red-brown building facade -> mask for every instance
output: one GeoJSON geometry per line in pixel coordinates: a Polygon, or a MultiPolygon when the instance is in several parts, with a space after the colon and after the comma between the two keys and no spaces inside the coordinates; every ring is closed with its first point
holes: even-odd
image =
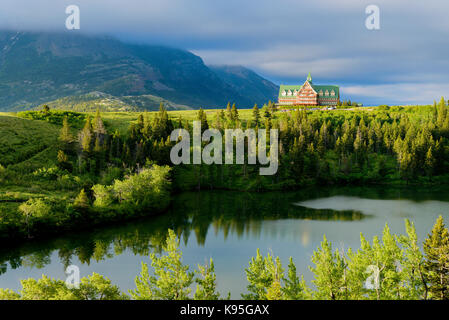
{"type": "Polygon", "coordinates": [[[312,83],[312,78],[309,72],[307,79],[303,85],[281,85],[280,88],[278,101],[279,105],[295,105],[316,106],[320,105],[333,106],[337,105],[339,101],[339,86],[333,85],[316,85],[312,83]]]}

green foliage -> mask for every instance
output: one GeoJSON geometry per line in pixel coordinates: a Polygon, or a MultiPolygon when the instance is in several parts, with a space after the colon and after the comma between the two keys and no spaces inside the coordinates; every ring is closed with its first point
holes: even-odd
{"type": "Polygon", "coordinates": [[[65,145],[70,143],[71,141],[72,143],[73,138],[70,131],[69,122],[67,117],[66,115],[63,119],[63,122],[59,137],[59,140],[65,145]]]}
{"type": "Polygon", "coordinates": [[[428,236],[423,245],[426,259],[424,266],[425,272],[429,285],[429,298],[436,299],[445,300],[449,299],[449,232],[444,223],[442,216],[440,216],[437,220],[431,232],[428,236]]]}
{"type": "Polygon", "coordinates": [[[134,299],[142,300],[147,299],[157,300],[159,299],[166,300],[183,300],[187,299],[191,291],[190,286],[193,282],[194,274],[188,271],[190,268],[182,263],[182,253],[179,249],[179,241],[176,237],[174,231],[170,230],[166,245],[163,248],[166,254],[159,257],[153,253],[150,255],[151,261],[151,266],[153,267],[155,276],[149,275],[148,264],[142,263],[141,277],[136,277],[135,281],[137,289],[129,292],[134,299]]]}
{"type": "Polygon", "coordinates": [[[30,199],[19,206],[19,211],[23,216],[24,218],[28,236],[29,238],[31,235],[30,230],[36,222],[37,222],[41,219],[47,218],[50,212],[51,207],[41,199],[30,199]]]}
{"type": "Polygon", "coordinates": [[[288,272],[287,276],[284,280],[285,286],[281,289],[285,300],[307,300],[310,296],[310,291],[305,282],[303,276],[299,277],[297,273],[296,267],[294,263],[292,258],[290,257],[288,268],[288,272]]]}
{"type": "Polygon", "coordinates": [[[253,108],[253,119],[254,127],[259,127],[260,123],[260,114],[259,109],[256,103],[253,108]]]}
{"type": "Polygon", "coordinates": [[[346,262],[342,254],[337,250],[333,253],[331,243],[327,241],[325,235],[320,247],[312,256],[311,260],[316,266],[310,268],[315,276],[313,282],[317,288],[316,299],[335,300],[346,298],[347,295],[345,274],[346,262]]]}
{"type": "Polygon", "coordinates": [[[150,168],[142,169],[139,173],[131,175],[127,178],[123,180],[115,180],[112,189],[118,200],[121,204],[133,207],[137,209],[145,209],[150,208],[161,209],[166,207],[170,200],[170,195],[169,190],[170,184],[168,177],[170,170],[169,166],[159,166],[155,165],[150,168]]]}
{"type": "Polygon", "coordinates": [[[198,119],[201,123],[201,131],[207,130],[209,128],[207,120],[207,118],[206,114],[202,108],[200,108],[198,112],[198,119]]]}
{"type": "Polygon", "coordinates": [[[89,206],[90,205],[89,200],[84,189],[81,189],[80,193],[78,195],[75,199],[74,202],[74,206],[81,209],[87,209],[89,206]]]}
{"type": "MultiPolygon", "coordinates": [[[[267,290],[274,285],[273,291],[278,288],[278,284],[272,284],[276,282],[280,282],[283,278],[283,269],[279,258],[277,257],[274,259],[269,253],[266,258],[262,256],[258,248],[256,256],[252,258],[247,269],[245,270],[249,284],[247,285],[248,294],[242,294],[242,298],[250,300],[265,300],[269,298],[267,290]]],[[[277,290],[271,292],[271,298],[274,298],[273,294],[277,294],[277,290]]]]}
{"type": "Polygon", "coordinates": [[[53,167],[45,168],[47,167],[40,168],[33,172],[33,176],[39,179],[49,180],[49,181],[58,179],[58,177],[62,176],[66,172],[55,166],[51,166],[53,167]]]}
{"type": "Polygon", "coordinates": [[[80,279],[80,284],[78,288],[74,287],[68,287],[65,282],[49,278],[44,275],[38,280],[33,279],[21,280],[21,290],[17,293],[8,289],[0,289],[0,300],[125,300],[129,298],[125,294],[121,293],[118,287],[111,284],[110,280],[98,274],[94,273],[86,278],[80,279]]]}
{"type": "Polygon", "coordinates": [[[198,265],[198,271],[196,271],[200,278],[196,278],[195,281],[197,284],[196,290],[194,296],[194,300],[219,300],[220,294],[216,290],[216,279],[214,263],[211,257],[209,265],[203,265],[205,266],[198,265]]]}
{"type": "Polygon", "coordinates": [[[17,113],[18,117],[35,120],[43,120],[53,124],[63,125],[64,119],[67,121],[67,125],[71,125],[78,128],[81,126],[85,118],[85,114],[69,111],[48,111],[47,112],[39,111],[22,111],[17,113]]]}
{"type": "Polygon", "coordinates": [[[50,211],[50,207],[41,199],[29,199],[29,200],[19,206],[19,210],[23,213],[22,214],[28,218],[33,218],[42,217],[46,216],[49,212],[50,211]]]}
{"type": "Polygon", "coordinates": [[[418,243],[418,239],[414,225],[407,219],[405,223],[406,227],[406,232],[407,236],[398,237],[404,251],[404,257],[402,266],[401,266],[404,273],[402,285],[402,297],[405,299],[411,299],[415,300],[420,299],[428,299],[428,281],[424,266],[424,256],[418,243]]]}
{"type": "Polygon", "coordinates": [[[106,186],[98,184],[92,187],[92,190],[94,193],[95,200],[93,204],[96,207],[103,208],[107,208],[113,203],[114,199],[111,186],[106,186]]]}
{"type": "MultiPolygon", "coordinates": [[[[418,245],[416,232],[413,224],[405,220],[406,234],[400,236],[392,235],[387,225],[380,240],[376,235],[370,244],[361,234],[361,247],[356,251],[348,250],[347,255],[338,250],[333,251],[331,243],[324,237],[320,247],[313,254],[311,260],[314,266],[310,268],[314,275],[314,289],[308,288],[302,276],[297,274],[295,265],[290,257],[287,276],[285,275],[279,258],[274,258],[270,253],[264,258],[257,249],[256,257],[252,258],[246,271],[248,282],[248,293],[241,296],[246,299],[265,300],[339,299],[344,300],[383,299],[381,300],[449,299],[447,292],[449,287],[447,265],[449,233],[440,216],[424,244],[424,255],[418,245]]],[[[184,264],[178,238],[173,230],[168,230],[168,235],[162,246],[162,254],[150,253],[152,273],[147,264],[143,262],[140,276],[135,278],[136,289],[131,291],[131,298],[139,300],[184,300],[191,299],[191,287],[193,283],[197,284],[193,299],[200,300],[216,300],[220,297],[216,287],[216,279],[214,263],[211,258],[209,265],[199,266],[195,273],[189,271],[189,266],[184,264]]],[[[100,300],[129,299],[105,277],[95,274],[82,279],[79,287],[68,287],[63,281],[51,279],[45,276],[38,280],[30,279],[21,281],[22,288],[18,293],[8,289],[0,289],[0,300],[100,300]]]]}

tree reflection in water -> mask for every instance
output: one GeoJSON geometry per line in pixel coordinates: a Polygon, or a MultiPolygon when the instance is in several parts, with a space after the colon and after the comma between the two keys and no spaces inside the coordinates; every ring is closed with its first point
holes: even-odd
{"type": "Polygon", "coordinates": [[[322,191],[314,189],[297,192],[246,193],[225,191],[195,192],[183,193],[175,195],[171,208],[167,213],[157,217],[137,220],[124,224],[106,227],[89,231],[68,234],[62,237],[25,243],[14,248],[0,247],[0,274],[5,273],[9,267],[13,269],[23,266],[41,268],[50,263],[50,257],[55,250],[64,267],[70,266],[72,258],[77,257],[81,263],[89,265],[92,260],[99,261],[118,255],[127,250],[136,255],[147,256],[152,251],[160,252],[169,228],[174,230],[186,245],[194,232],[198,245],[205,245],[208,231],[212,228],[215,233],[222,232],[225,238],[232,233],[240,237],[245,235],[260,236],[262,222],[268,220],[296,219],[352,221],[367,218],[364,214],[354,211],[317,210],[294,205],[292,203],[302,200],[328,196],[330,191],[322,191]]]}

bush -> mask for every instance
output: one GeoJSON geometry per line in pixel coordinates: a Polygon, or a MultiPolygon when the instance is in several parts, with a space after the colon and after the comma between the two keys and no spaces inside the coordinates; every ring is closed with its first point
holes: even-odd
{"type": "Polygon", "coordinates": [[[94,207],[105,208],[112,204],[114,200],[114,197],[112,191],[112,187],[106,186],[99,184],[92,186],[92,188],[94,195],[95,199],[94,203],[94,207]]]}
{"type": "Polygon", "coordinates": [[[113,186],[113,190],[119,202],[126,206],[129,205],[137,209],[161,209],[166,208],[170,200],[170,196],[169,192],[170,184],[168,177],[170,170],[169,166],[159,166],[155,165],[149,169],[143,169],[140,173],[129,176],[126,180],[115,180],[113,186]]]}
{"type": "Polygon", "coordinates": [[[47,167],[40,168],[33,172],[33,175],[38,178],[46,180],[56,180],[61,176],[65,175],[67,172],[55,166],[52,166],[52,167],[45,168],[47,167]]]}

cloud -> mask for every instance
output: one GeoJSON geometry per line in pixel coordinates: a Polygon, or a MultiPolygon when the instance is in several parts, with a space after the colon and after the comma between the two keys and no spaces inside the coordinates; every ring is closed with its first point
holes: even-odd
{"type": "Polygon", "coordinates": [[[359,98],[364,97],[366,101],[371,102],[371,104],[386,103],[387,100],[391,104],[406,104],[410,105],[423,104],[431,104],[433,100],[439,100],[443,93],[449,93],[449,82],[447,83],[400,83],[376,85],[352,86],[342,87],[341,92],[342,96],[359,98]]]}
{"type": "Polygon", "coordinates": [[[442,95],[448,95],[449,70],[449,18],[449,2],[438,0],[417,1],[401,0],[375,0],[380,9],[380,30],[370,31],[365,28],[365,7],[374,3],[370,0],[318,0],[310,1],[284,0],[126,0],[38,0],[2,0],[0,7],[0,28],[28,30],[64,30],[66,16],[65,9],[68,5],[75,4],[81,8],[81,33],[106,33],[115,35],[126,41],[166,45],[188,49],[199,55],[209,64],[239,64],[252,68],[266,77],[278,83],[300,83],[309,70],[320,82],[337,83],[364,102],[374,98],[407,103],[412,96],[418,101],[430,102],[442,95]],[[426,92],[413,94],[416,84],[426,88],[426,92]],[[354,88],[364,88],[368,91],[358,91],[354,88]]]}

